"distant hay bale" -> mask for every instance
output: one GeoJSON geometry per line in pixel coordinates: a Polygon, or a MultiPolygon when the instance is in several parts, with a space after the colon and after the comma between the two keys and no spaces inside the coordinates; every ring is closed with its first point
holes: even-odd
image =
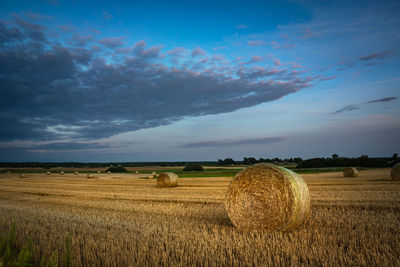
{"type": "Polygon", "coordinates": [[[391,176],[392,180],[400,180],[400,163],[398,163],[392,168],[391,172],[391,176]]]}
{"type": "Polygon", "coordinates": [[[111,174],[111,171],[107,171],[107,174],[111,174]]]}
{"type": "Polygon", "coordinates": [[[24,174],[20,174],[19,176],[20,178],[24,178],[26,176],[24,174]]]}
{"type": "Polygon", "coordinates": [[[156,175],[157,173],[156,172],[152,172],[152,175],[156,175]]]}
{"type": "Polygon", "coordinates": [[[61,170],[60,175],[64,175],[64,171],[62,171],[61,170]]]}
{"type": "Polygon", "coordinates": [[[137,174],[139,174],[139,171],[134,172],[137,174]]]}
{"type": "Polygon", "coordinates": [[[154,177],[155,176],[151,175],[146,178],[150,179],[153,179],[154,177]]]}
{"type": "Polygon", "coordinates": [[[101,174],[101,171],[97,171],[98,174],[101,174]]]}
{"type": "Polygon", "coordinates": [[[357,177],[358,175],[358,170],[356,168],[352,167],[347,167],[349,168],[344,168],[343,173],[344,177],[357,177]]]}
{"type": "Polygon", "coordinates": [[[87,174],[87,178],[93,178],[95,177],[91,174],[87,174]]]}
{"type": "Polygon", "coordinates": [[[46,175],[51,175],[51,173],[52,172],[48,171],[47,170],[46,175]]]}
{"type": "Polygon", "coordinates": [[[74,175],[79,175],[79,173],[80,172],[76,171],[75,170],[74,175]]]}
{"type": "Polygon", "coordinates": [[[175,174],[175,173],[170,172],[166,172],[166,173],[160,173],[157,179],[157,187],[163,188],[164,187],[176,187],[178,184],[178,175],[175,174]]]}
{"type": "Polygon", "coordinates": [[[228,187],[225,197],[225,204],[228,215],[232,222],[239,229],[278,230],[284,231],[296,228],[303,223],[308,216],[310,208],[310,200],[309,191],[306,182],[296,173],[283,167],[270,164],[263,163],[251,166],[239,172],[233,179],[228,187]]]}

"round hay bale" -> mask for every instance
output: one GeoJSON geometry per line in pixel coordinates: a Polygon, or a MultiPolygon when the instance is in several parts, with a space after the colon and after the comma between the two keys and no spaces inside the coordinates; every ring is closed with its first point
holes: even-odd
{"type": "Polygon", "coordinates": [[[79,173],[80,172],[76,171],[75,170],[74,175],[79,175],[79,173]]]}
{"type": "Polygon", "coordinates": [[[157,173],[156,172],[152,172],[152,175],[156,175],[157,173]]]}
{"type": "Polygon", "coordinates": [[[137,174],[139,174],[139,171],[134,172],[137,174]]]}
{"type": "Polygon", "coordinates": [[[47,170],[46,175],[51,175],[51,173],[52,172],[48,171],[47,170]]]}
{"type": "Polygon", "coordinates": [[[94,178],[93,174],[87,174],[87,178],[94,178]]]}
{"type": "Polygon", "coordinates": [[[107,174],[111,174],[111,171],[107,171],[107,174]]]}
{"type": "Polygon", "coordinates": [[[400,163],[398,163],[394,166],[393,167],[391,171],[391,176],[392,180],[400,180],[400,163]]]}
{"type": "Polygon", "coordinates": [[[146,178],[150,179],[153,179],[154,177],[155,176],[151,175],[146,178]]]}
{"type": "Polygon", "coordinates": [[[310,206],[310,200],[309,191],[306,182],[296,173],[283,167],[270,164],[263,163],[251,166],[239,172],[233,179],[228,187],[225,197],[225,204],[228,215],[234,225],[239,229],[276,230],[286,231],[295,228],[303,223],[309,214],[310,206]]]}
{"type": "Polygon", "coordinates": [[[25,175],[24,174],[20,174],[19,177],[21,178],[25,178],[25,175]]]}
{"type": "Polygon", "coordinates": [[[347,167],[349,168],[344,168],[343,173],[344,177],[357,177],[358,175],[358,170],[356,168],[352,167],[347,167]]]}
{"type": "Polygon", "coordinates": [[[101,171],[97,171],[98,174],[101,174],[101,171]]]}
{"type": "Polygon", "coordinates": [[[62,171],[61,170],[60,175],[64,175],[64,171],[62,171]]]}
{"type": "Polygon", "coordinates": [[[157,179],[157,187],[163,188],[164,187],[176,187],[178,184],[178,175],[175,174],[175,173],[170,172],[166,172],[166,173],[160,173],[157,179]]]}

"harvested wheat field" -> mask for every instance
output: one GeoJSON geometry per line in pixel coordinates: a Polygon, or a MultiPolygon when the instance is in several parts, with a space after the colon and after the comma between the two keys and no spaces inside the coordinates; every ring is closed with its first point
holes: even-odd
{"type": "Polygon", "coordinates": [[[231,178],[179,178],[178,188],[157,188],[155,179],[143,179],[133,174],[98,174],[95,179],[87,179],[84,174],[78,176],[71,173],[63,175],[27,174],[22,179],[16,174],[0,174],[0,232],[5,233],[12,222],[16,221],[19,245],[31,236],[36,250],[48,257],[53,249],[62,248],[67,232],[72,235],[73,266],[228,266],[232,265],[249,266],[300,266],[341,266],[345,265],[384,266],[400,266],[400,182],[391,180],[390,169],[359,171],[359,177],[348,179],[340,172],[301,175],[308,184],[311,201],[311,214],[300,229],[289,232],[249,231],[236,229],[228,218],[224,203],[224,196],[231,178]]]}

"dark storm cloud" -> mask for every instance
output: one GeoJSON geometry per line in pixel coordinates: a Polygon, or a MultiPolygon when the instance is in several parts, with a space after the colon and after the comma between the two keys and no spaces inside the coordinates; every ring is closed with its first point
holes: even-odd
{"type": "Polygon", "coordinates": [[[360,108],[359,106],[355,105],[349,105],[347,106],[346,106],[340,109],[330,113],[331,114],[336,114],[344,112],[356,110],[360,108]]]}
{"type": "MultiPolygon", "coordinates": [[[[14,24],[0,24],[0,37],[2,41],[0,48],[0,82],[2,105],[0,105],[0,141],[25,140],[56,140],[67,135],[76,138],[90,139],[108,137],[120,133],[169,124],[186,116],[195,116],[224,113],[274,100],[311,86],[312,79],[299,77],[295,75],[284,77],[282,71],[263,69],[250,70],[237,66],[210,67],[206,65],[195,71],[188,66],[177,68],[165,66],[162,62],[161,46],[148,47],[144,41],[137,42],[133,47],[127,48],[122,47],[112,52],[104,48],[94,48],[70,47],[59,43],[48,41],[45,27],[27,22],[17,16],[14,24]],[[275,82],[273,75],[281,75],[275,82]],[[240,75],[235,75],[239,67],[241,71],[240,75]]],[[[123,38],[104,38],[98,41],[108,48],[121,47],[123,38]]],[[[196,56],[205,56],[200,47],[191,52],[196,56]]]]}
{"type": "Polygon", "coordinates": [[[285,141],[288,139],[285,137],[264,137],[264,138],[242,139],[236,140],[230,141],[232,140],[221,140],[217,141],[215,140],[198,142],[190,143],[183,144],[182,147],[192,148],[203,147],[210,147],[225,146],[246,145],[251,145],[255,144],[256,145],[269,144],[277,142],[285,141]]]}

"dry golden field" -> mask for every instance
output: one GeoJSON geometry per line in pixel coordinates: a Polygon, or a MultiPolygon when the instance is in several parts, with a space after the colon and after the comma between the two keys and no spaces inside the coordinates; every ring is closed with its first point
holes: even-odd
{"type": "Polygon", "coordinates": [[[310,217],[301,229],[287,233],[254,231],[239,231],[231,224],[224,207],[224,194],[231,178],[181,178],[177,188],[156,188],[156,179],[144,179],[132,174],[95,174],[95,179],[87,179],[85,174],[74,175],[69,173],[62,175],[26,174],[24,179],[17,174],[0,174],[0,233],[6,233],[12,221],[16,221],[19,245],[31,236],[35,246],[37,260],[42,255],[48,258],[54,249],[61,249],[68,232],[72,235],[73,265],[78,266],[287,266],[359,266],[400,266],[400,182],[390,181],[390,169],[360,171],[360,176],[355,178],[345,178],[338,172],[302,175],[310,189],[312,210],[310,217]]]}

